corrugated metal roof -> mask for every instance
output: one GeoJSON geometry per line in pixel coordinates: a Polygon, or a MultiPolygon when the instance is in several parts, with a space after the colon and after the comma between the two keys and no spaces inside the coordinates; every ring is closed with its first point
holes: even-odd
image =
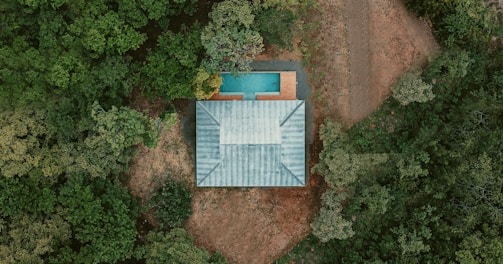
{"type": "Polygon", "coordinates": [[[198,101],[196,105],[196,158],[197,186],[229,187],[274,186],[305,186],[305,102],[300,100],[294,101],[198,101]]]}

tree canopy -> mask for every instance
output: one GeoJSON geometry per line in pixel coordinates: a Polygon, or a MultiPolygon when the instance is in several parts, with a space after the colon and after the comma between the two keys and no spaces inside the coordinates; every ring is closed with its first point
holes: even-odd
{"type": "MultiPolygon", "coordinates": [[[[139,144],[156,148],[161,126],[170,125],[158,118],[151,118],[153,112],[144,112],[134,96],[144,96],[149,100],[162,99],[162,104],[173,108],[175,98],[209,98],[220,87],[222,80],[219,74],[221,70],[236,72],[249,69],[249,63],[263,48],[261,33],[254,24],[258,10],[270,10],[263,17],[272,17],[283,9],[288,20],[292,13],[286,10],[297,1],[217,1],[212,5],[196,0],[98,0],[84,1],[50,0],[45,1],[5,0],[0,6],[0,154],[0,263],[120,263],[130,261],[156,263],[170,261],[178,263],[225,263],[225,258],[218,254],[212,255],[196,247],[186,232],[180,228],[191,212],[190,188],[181,187],[171,182],[142,207],[124,186],[129,176],[129,164],[139,144]],[[143,210],[149,210],[151,206],[157,209],[155,216],[164,224],[156,226],[150,235],[139,235],[136,230],[143,210]],[[168,249],[164,256],[156,251],[168,249]]],[[[278,38],[277,32],[273,32],[270,39],[278,38]]]]}
{"type": "Polygon", "coordinates": [[[497,39],[501,37],[501,26],[495,9],[477,0],[455,1],[438,0],[419,1],[411,0],[406,2],[411,10],[431,20],[437,37],[442,46],[442,52],[419,73],[405,73],[393,89],[394,94],[372,115],[351,127],[344,127],[329,119],[320,128],[320,137],[324,143],[319,162],[313,171],[323,176],[329,187],[323,196],[320,212],[312,221],[313,235],[307,238],[299,248],[287,254],[304,260],[315,255],[320,263],[455,263],[496,263],[501,260],[502,215],[503,209],[502,189],[503,161],[503,91],[500,79],[503,52],[497,39]]]}
{"type": "Polygon", "coordinates": [[[251,27],[255,18],[251,4],[247,1],[231,0],[226,0],[214,5],[209,15],[210,21],[203,30],[201,36],[202,45],[205,47],[207,58],[202,62],[208,72],[212,73],[219,71],[229,71],[235,73],[239,71],[250,71],[249,65],[255,56],[263,50],[263,39],[260,34],[251,27]]]}

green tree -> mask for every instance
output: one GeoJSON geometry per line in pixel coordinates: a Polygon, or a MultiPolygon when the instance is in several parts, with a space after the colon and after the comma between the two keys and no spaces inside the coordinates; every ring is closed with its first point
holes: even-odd
{"type": "Polygon", "coordinates": [[[101,1],[68,2],[62,1],[28,1],[20,2],[9,0],[0,9],[1,24],[10,25],[0,32],[0,70],[0,100],[3,109],[18,105],[50,105],[53,101],[68,100],[74,105],[73,115],[79,116],[88,114],[88,107],[96,100],[108,107],[122,102],[123,97],[128,95],[132,86],[130,79],[129,66],[130,60],[124,53],[138,48],[146,38],[138,29],[146,24],[147,20],[141,16],[141,9],[136,5],[125,6],[101,1]]]}
{"type": "Polygon", "coordinates": [[[46,82],[44,76],[46,66],[44,64],[44,57],[41,52],[29,45],[25,38],[17,36],[12,38],[11,43],[5,43],[3,40],[0,49],[0,78],[2,81],[0,84],[0,104],[2,108],[7,108],[7,106],[12,106],[13,102],[18,102],[23,103],[37,101],[42,103],[46,101],[48,92],[45,88],[46,82]]]}
{"type": "Polygon", "coordinates": [[[246,1],[232,0],[226,0],[214,5],[209,15],[210,21],[208,25],[203,29],[201,36],[201,40],[206,52],[207,58],[202,62],[208,72],[213,73],[217,71],[229,71],[235,73],[239,71],[250,71],[249,65],[253,58],[263,50],[263,40],[259,33],[251,28],[254,19],[253,10],[250,4],[246,1]]]}
{"type": "Polygon", "coordinates": [[[348,208],[347,213],[351,212],[368,218],[372,217],[376,217],[380,215],[384,215],[387,211],[391,209],[394,198],[391,194],[391,190],[384,186],[375,183],[371,185],[369,184],[362,184],[361,188],[356,188],[353,198],[348,208]]]}
{"type": "Polygon", "coordinates": [[[332,239],[346,239],[352,237],[354,234],[351,221],[344,219],[341,213],[343,209],[342,202],[349,197],[343,193],[338,194],[332,189],[325,192],[322,197],[323,204],[318,214],[311,223],[312,233],[323,242],[327,242],[332,239]]]}
{"type": "Polygon", "coordinates": [[[19,177],[28,175],[32,177],[44,176],[47,177],[53,177],[59,175],[63,169],[57,160],[57,150],[50,145],[53,134],[45,124],[46,112],[44,109],[37,109],[19,108],[19,109],[0,111],[0,120],[0,149],[2,154],[0,158],[0,172],[3,177],[19,177]]]}
{"type": "Polygon", "coordinates": [[[252,0],[254,6],[258,7],[259,8],[274,8],[279,10],[283,10],[289,8],[295,7],[302,3],[298,0],[252,0]]]}
{"type": "Polygon", "coordinates": [[[129,160],[133,157],[136,146],[142,142],[149,147],[155,147],[159,136],[160,120],[153,120],[149,118],[144,114],[125,107],[118,108],[113,107],[108,112],[95,103],[92,110],[92,118],[89,122],[81,127],[84,137],[75,142],[67,143],[59,145],[60,162],[64,164],[66,174],[85,174],[94,177],[106,177],[112,175],[117,176],[126,171],[129,160]]]}
{"type": "Polygon", "coordinates": [[[70,225],[57,214],[53,214],[45,218],[39,218],[28,215],[24,215],[19,217],[13,218],[8,226],[0,229],[0,262],[5,264],[16,263],[44,263],[44,257],[54,252],[62,244],[67,242],[71,237],[71,232],[70,225]]]}
{"type": "Polygon", "coordinates": [[[388,154],[352,154],[346,149],[348,145],[348,137],[342,130],[341,126],[335,122],[328,120],[320,127],[320,138],[323,142],[323,149],[320,155],[320,162],[313,168],[313,172],[321,174],[331,188],[339,189],[343,189],[357,180],[359,175],[361,175],[374,166],[386,162],[388,158],[388,154]]]}
{"type": "Polygon", "coordinates": [[[447,12],[452,5],[456,0],[407,0],[406,3],[407,8],[421,17],[427,17],[435,20],[447,12]]]}
{"type": "Polygon", "coordinates": [[[188,233],[183,229],[179,228],[175,228],[166,233],[160,232],[148,232],[145,258],[147,264],[159,264],[163,263],[172,264],[199,264],[209,263],[210,256],[205,250],[197,248],[193,243],[192,239],[188,233]]]}
{"type": "Polygon", "coordinates": [[[425,206],[414,211],[412,217],[406,225],[402,224],[397,228],[392,228],[392,232],[397,235],[397,240],[401,250],[402,257],[406,259],[411,259],[415,258],[422,252],[429,252],[431,249],[427,240],[432,239],[432,231],[430,227],[431,224],[435,224],[438,220],[438,216],[433,215],[435,208],[430,206],[425,206]]]}
{"type": "MultiPolygon", "coordinates": [[[[469,51],[457,49],[451,49],[443,52],[435,59],[428,66],[424,73],[423,79],[429,82],[434,82],[433,92],[440,102],[446,101],[450,101],[454,103],[458,102],[463,95],[469,90],[472,78],[476,76],[469,73],[476,73],[475,67],[478,67],[474,54],[469,51]]],[[[434,100],[433,103],[437,103],[434,100]]]]}
{"type": "Polygon", "coordinates": [[[105,179],[95,179],[91,182],[81,175],[71,175],[65,184],[61,187],[58,199],[62,207],[62,217],[72,225],[74,242],[78,245],[77,251],[74,246],[63,249],[61,254],[53,259],[62,262],[71,260],[79,263],[111,263],[131,258],[136,238],[136,221],[139,212],[138,206],[125,189],[118,184],[105,179]]]}
{"type": "Polygon", "coordinates": [[[191,28],[183,30],[179,33],[174,33],[170,31],[165,32],[158,38],[158,45],[156,49],[149,52],[145,66],[141,70],[140,82],[147,96],[154,98],[157,97],[162,97],[167,100],[190,97],[194,97],[194,89],[193,82],[196,78],[198,68],[201,62],[199,58],[203,51],[200,38],[200,30],[197,24],[191,28]]]}
{"type": "Polygon", "coordinates": [[[155,212],[154,214],[161,227],[168,228],[180,227],[188,219],[192,213],[192,206],[191,208],[192,197],[190,191],[187,186],[174,180],[168,175],[166,181],[161,188],[154,193],[150,200],[150,206],[155,208],[155,212]]]}
{"type": "Polygon", "coordinates": [[[497,16],[497,12],[487,7],[483,1],[475,0],[464,0],[460,1],[453,1],[452,6],[437,25],[437,34],[442,36],[441,41],[445,46],[450,47],[454,45],[461,47],[471,47],[475,49],[486,49],[492,40],[492,38],[497,36],[501,32],[500,23],[497,16]]]}
{"type": "Polygon", "coordinates": [[[488,49],[489,45],[494,37],[501,33],[501,25],[499,20],[497,11],[487,6],[484,1],[478,0],[407,0],[407,8],[421,16],[430,18],[433,21],[435,32],[441,43],[447,47],[468,47],[472,49],[488,49]]]}
{"type": "Polygon", "coordinates": [[[397,82],[391,89],[393,92],[393,97],[397,100],[403,105],[407,105],[412,102],[417,102],[422,103],[427,102],[433,99],[434,95],[432,91],[432,85],[424,82],[421,78],[419,73],[404,73],[397,82]]]}
{"type": "Polygon", "coordinates": [[[44,179],[26,178],[28,177],[18,178],[8,178],[0,177],[0,217],[7,219],[10,217],[19,217],[25,214],[35,215],[36,216],[48,214],[52,214],[57,206],[57,195],[53,186],[54,182],[44,179]]]}
{"type": "Polygon", "coordinates": [[[255,12],[256,18],[252,26],[252,28],[258,31],[263,38],[265,44],[273,44],[281,48],[291,51],[293,50],[293,36],[292,27],[295,23],[296,17],[292,11],[288,9],[281,10],[273,8],[268,8],[264,9],[260,8],[255,12]]]}
{"type": "Polygon", "coordinates": [[[191,15],[196,10],[195,3],[197,3],[197,0],[172,0],[166,1],[144,0],[139,0],[139,3],[143,10],[148,14],[148,18],[154,20],[161,20],[177,15],[184,13],[187,15],[191,15]]]}
{"type": "Polygon", "coordinates": [[[119,152],[132,146],[134,146],[142,142],[149,147],[155,147],[158,141],[160,125],[160,120],[154,121],[144,114],[125,107],[118,108],[114,107],[107,112],[96,103],[93,106],[91,117],[95,120],[96,124],[94,131],[98,133],[100,137],[104,137],[113,151],[119,152]]]}
{"type": "Polygon", "coordinates": [[[463,239],[460,249],[456,253],[456,262],[464,264],[489,263],[494,264],[499,263],[503,257],[503,241],[500,235],[496,236],[479,232],[477,232],[463,239]]]}

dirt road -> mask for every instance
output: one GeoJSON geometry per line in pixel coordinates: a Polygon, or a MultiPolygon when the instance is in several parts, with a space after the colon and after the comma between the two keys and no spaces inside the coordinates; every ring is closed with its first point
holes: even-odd
{"type": "Polygon", "coordinates": [[[370,76],[370,60],[369,37],[369,6],[368,1],[364,0],[358,1],[351,1],[345,1],[345,10],[344,14],[348,31],[347,40],[350,54],[349,65],[351,94],[350,98],[351,106],[350,112],[352,121],[363,119],[368,113],[364,110],[369,106],[372,99],[370,76]]]}

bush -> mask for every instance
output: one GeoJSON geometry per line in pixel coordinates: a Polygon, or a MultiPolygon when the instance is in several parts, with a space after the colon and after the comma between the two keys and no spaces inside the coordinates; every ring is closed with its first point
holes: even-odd
{"type": "Polygon", "coordinates": [[[194,245],[192,237],[187,232],[187,231],[181,228],[175,228],[170,231],[165,233],[163,232],[149,232],[147,238],[148,243],[146,247],[145,262],[147,264],[163,263],[170,264],[204,264],[209,263],[210,256],[206,250],[199,248],[194,245]]]}
{"type": "Polygon", "coordinates": [[[412,102],[418,102],[422,103],[427,102],[431,100],[435,97],[432,91],[432,85],[424,82],[419,74],[411,73],[404,74],[392,88],[393,93],[393,97],[397,100],[403,105],[407,105],[412,102]]]}
{"type": "Polygon", "coordinates": [[[250,64],[256,55],[263,51],[263,39],[257,31],[251,28],[254,18],[252,7],[247,1],[235,0],[227,0],[215,4],[209,14],[210,21],[202,31],[201,36],[201,42],[206,51],[206,58],[202,64],[206,71],[212,74],[222,71],[229,71],[233,73],[251,70],[250,64]]]}
{"type": "Polygon", "coordinates": [[[271,8],[267,9],[261,9],[257,12],[256,17],[253,26],[260,34],[264,38],[264,43],[269,45],[274,44],[281,48],[289,50],[293,50],[293,36],[291,28],[295,21],[296,17],[293,12],[287,9],[283,10],[279,10],[271,8]]]}
{"type": "Polygon", "coordinates": [[[210,257],[209,262],[209,263],[214,264],[225,264],[227,263],[227,259],[221,253],[217,251],[210,257]]]}
{"type": "Polygon", "coordinates": [[[197,100],[202,100],[211,98],[215,94],[217,93],[222,83],[222,77],[218,74],[210,74],[202,68],[200,68],[193,83],[196,87],[194,93],[197,100]]]}
{"type": "Polygon", "coordinates": [[[191,203],[192,197],[189,189],[185,184],[177,182],[170,177],[169,176],[163,187],[160,188],[152,197],[150,201],[150,206],[156,209],[154,214],[158,221],[161,228],[171,228],[180,227],[184,221],[188,219],[192,213],[191,203]]]}

